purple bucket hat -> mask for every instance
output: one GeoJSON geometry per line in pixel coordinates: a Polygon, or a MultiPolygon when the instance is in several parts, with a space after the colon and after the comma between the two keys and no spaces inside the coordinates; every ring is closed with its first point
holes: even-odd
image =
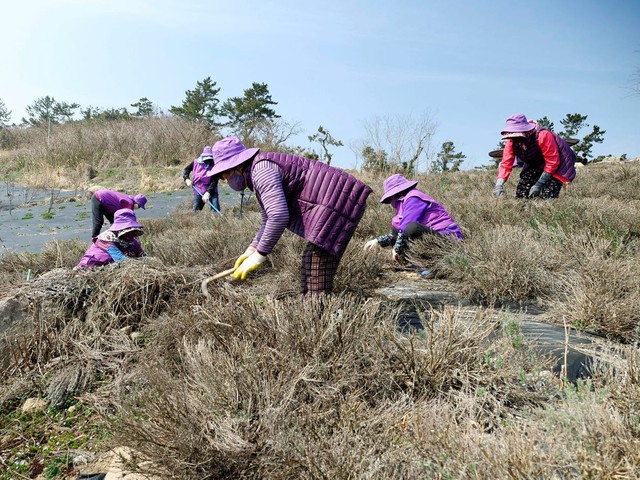
{"type": "Polygon", "coordinates": [[[501,134],[503,139],[517,137],[521,137],[525,135],[523,134],[530,131],[535,128],[535,124],[527,120],[526,116],[523,114],[516,114],[509,116],[506,120],[505,126],[501,134]]]}
{"type": "Polygon", "coordinates": [[[208,146],[205,146],[202,153],[200,157],[203,161],[206,160],[213,160],[214,158],[213,154],[212,147],[207,145],[208,146]]]}
{"type": "Polygon", "coordinates": [[[389,199],[395,195],[410,189],[414,188],[418,183],[417,181],[411,181],[407,179],[401,174],[394,174],[389,177],[383,182],[383,186],[384,192],[381,198],[380,203],[388,203],[389,199]]]}
{"type": "Polygon", "coordinates": [[[210,175],[216,175],[228,171],[250,159],[261,150],[258,148],[249,148],[248,150],[236,136],[229,136],[215,143],[212,148],[215,164],[210,175]]]}
{"type": "Polygon", "coordinates": [[[107,230],[116,233],[125,230],[142,230],[143,226],[138,222],[134,211],[126,208],[118,210],[114,213],[114,221],[112,225],[107,230]]]}
{"type": "Polygon", "coordinates": [[[133,197],[134,202],[141,208],[144,209],[147,202],[147,198],[144,194],[138,194],[133,197]]]}

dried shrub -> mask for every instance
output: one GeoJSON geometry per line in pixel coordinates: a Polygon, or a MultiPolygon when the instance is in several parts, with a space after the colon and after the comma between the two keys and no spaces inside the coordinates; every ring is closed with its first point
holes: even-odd
{"type": "Polygon", "coordinates": [[[564,318],[577,328],[591,331],[619,339],[635,342],[640,341],[640,285],[638,281],[640,274],[640,265],[636,259],[603,257],[590,257],[583,260],[575,272],[567,275],[561,293],[552,306],[557,318],[564,318]]]}
{"type": "Polygon", "coordinates": [[[57,268],[70,268],[76,265],[88,246],[87,244],[77,239],[72,240],[56,240],[46,243],[42,252],[38,253],[22,252],[13,252],[4,254],[0,259],[0,286],[20,283],[26,281],[28,272],[30,271],[30,277],[34,278],[39,275],[57,268]]]}
{"type": "Polygon", "coordinates": [[[510,226],[501,226],[480,232],[460,244],[456,252],[445,258],[441,264],[452,277],[460,282],[463,291],[473,298],[492,303],[499,301],[520,301],[545,297],[554,292],[557,284],[556,274],[562,267],[562,258],[547,248],[545,244],[537,239],[535,232],[510,226]]]}
{"type": "Polygon", "coordinates": [[[21,333],[14,335],[9,345],[13,360],[11,366],[2,374],[8,376],[15,372],[47,374],[47,389],[54,403],[62,403],[70,396],[89,389],[95,375],[114,376],[138,348],[122,329],[140,330],[172,305],[176,298],[192,295],[200,287],[200,274],[193,277],[178,270],[167,268],[152,259],[139,259],[101,268],[79,275],[64,269],[55,270],[21,287],[15,294],[27,297],[32,317],[21,333]]]}
{"type": "Polygon", "coordinates": [[[516,361],[508,368],[485,359],[510,347],[494,340],[495,318],[478,313],[470,323],[456,309],[434,313],[426,335],[399,335],[396,329],[396,311],[377,302],[344,295],[311,302],[294,297],[278,301],[269,296],[260,301],[228,289],[220,289],[211,302],[163,318],[156,335],[137,363],[138,367],[120,380],[119,410],[120,442],[135,447],[162,468],[186,478],[236,478],[244,476],[262,478],[339,477],[348,470],[358,476],[371,472],[397,472],[397,477],[418,469],[423,459],[405,455],[412,439],[408,436],[374,467],[371,456],[398,440],[397,424],[415,407],[443,397],[455,401],[460,392],[477,388],[478,383],[500,386],[478,407],[478,419],[494,418],[496,428],[505,406],[526,405],[541,397],[509,386],[516,374],[516,361]],[[402,455],[409,465],[398,466],[396,455],[402,455]],[[359,442],[366,435],[365,446],[359,442]]]}

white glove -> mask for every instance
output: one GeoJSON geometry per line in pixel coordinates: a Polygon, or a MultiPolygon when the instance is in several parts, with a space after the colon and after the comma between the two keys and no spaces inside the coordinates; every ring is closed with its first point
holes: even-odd
{"type": "Polygon", "coordinates": [[[205,192],[202,196],[202,201],[205,203],[207,203],[209,200],[211,196],[209,192],[205,192]]]}
{"type": "Polygon", "coordinates": [[[503,196],[504,194],[504,186],[505,180],[503,179],[497,179],[496,182],[495,187],[493,191],[493,196],[497,198],[503,196]]]}
{"type": "Polygon", "coordinates": [[[191,187],[192,185],[192,181],[188,178],[184,180],[186,185],[188,186],[186,187],[191,187]]]}
{"type": "Polygon", "coordinates": [[[241,263],[239,267],[234,270],[233,274],[233,278],[237,280],[245,280],[249,272],[256,270],[267,258],[256,251],[247,258],[241,263]]]}
{"type": "Polygon", "coordinates": [[[394,249],[392,249],[392,260],[395,262],[399,263],[400,261],[400,254],[394,249]]]}
{"type": "Polygon", "coordinates": [[[236,261],[234,265],[234,269],[238,269],[243,262],[252,254],[257,251],[254,247],[250,246],[246,249],[246,250],[236,261]]]}
{"type": "Polygon", "coordinates": [[[364,251],[367,252],[371,251],[373,249],[378,247],[379,245],[377,238],[366,242],[363,248],[364,251]]]}

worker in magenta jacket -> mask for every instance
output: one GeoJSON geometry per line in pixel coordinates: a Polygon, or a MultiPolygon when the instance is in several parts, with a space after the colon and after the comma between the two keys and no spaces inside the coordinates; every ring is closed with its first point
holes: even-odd
{"type": "Polygon", "coordinates": [[[516,191],[516,198],[533,198],[539,196],[544,199],[557,198],[563,185],[567,185],[574,179],[576,174],[575,167],[576,155],[566,141],[553,132],[542,128],[535,121],[529,121],[522,113],[508,117],[501,138],[506,141],[493,194],[497,198],[504,194],[504,185],[511,174],[515,161],[522,165],[522,169],[516,191]]]}
{"type": "Polygon", "coordinates": [[[254,192],[261,210],[262,224],[250,245],[234,264],[234,278],[243,280],[264,262],[286,229],[304,238],[308,243],[302,255],[301,282],[301,293],[306,294],[330,293],[340,260],[365,210],[366,200],[371,191],[370,187],[350,174],[321,162],[294,155],[279,153],[261,153],[258,148],[247,149],[237,137],[231,136],[218,141],[213,147],[214,163],[213,174],[222,176],[233,190],[241,191],[247,188],[254,192]]]}
{"type": "Polygon", "coordinates": [[[116,211],[114,215],[114,223],[104,232],[99,234],[96,239],[86,252],[74,270],[83,270],[90,267],[102,266],[115,262],[119,262],[127,258],[134,258],[146,256],[137,237],[143,234],[143,226],[138,223],[134,211],[128,208],[124,208],[116,211]]]}
{"type": "Polygon", "coordinates": [[[114,213],[118,210],[125,208],[132,210],[137,207],[144,209],[147,202],[146,196],[142,194],[138,194],[133,196],[107,189],[96,190],[92,197],[91,201],[92,205],[92,239],[95,239],[99,234],[103,225],[105,216],[111,225],[114,221],[114,213]]]}
{"type": "Polygon", "coordinates": [[[186,166],[183,170],[183,180],[187,186],[193,188],[194,199],[192,208],[194,212],[202,210],[206,202],[211,202],[215,210],[220,214],[220,207],[218,189],[218,181],[212,175],[212,168],[214,164],[214,160],[211,146],[205,146],[201,155],[186,166]]]}
{"type": "Polygon", "coordinates": [[[389,234],[384,235],[368,241],[363,248],[367,252],[376,247],[385,247],[392,246],[392,257],[394,261],[400,262],[405,254],[408,247],[408,240],[414,240],[426,234],[436,234],[446,236],[452,239],[460,240],[464,238],[459,227],[442,205],[429,196],[416,188],[418,182],[406,179],[402,174],[393,174],[383,182],[384,191],[380,203],[389,203],[397,211],[391,222],[392,230],[389,234]]]}

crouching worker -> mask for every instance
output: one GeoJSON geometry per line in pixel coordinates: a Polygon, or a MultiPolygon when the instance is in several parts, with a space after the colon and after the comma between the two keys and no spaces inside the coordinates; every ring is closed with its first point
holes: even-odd
{"type": "Polygon", "coordinates": [[[574,180],[576,173],[575,167],[576,155],[567,142],[552,131],[542,128],[534,121],[528,121],[525,115],[517,114],[507,118],[504,129],[501,133],[505,144],[493,195],[498,198],[504,194],[504,184],[509,178],[516,160],[522,163],[522,168],[516,190],[516,198],[530,198],[539,197],[543,199],[554,199],[558,197],[563,185],[567,185],[574,180]]]}
{"type": "Polygon", "coordinates": [[[78,265],[74,267],[74,271],[80,271],[92,267],[102,266],[115,262],[119,262],[127,258],[134,258],[146,256],[137,237],[143,234],[143,226],[139,224],[133,211],[129,209],[120,209],[115,212],[114,217],[114,221],[110,228],[104,232],[98,235],[97,239],[85,253],[78,265]]]}
{"type": "Polygon", "coordinates": [[[368,241],[364,247],[366,253],[374,248],[392,246],[392,260],[399,263],[406,253],[408,246],[407,240],[414,240],[426,234],[434,234],[446,236],[454,240],[460,240],[464,238],[458,226],[442,205],[426,194],[415,188],[418,182],[408,180],[401,174],[394,174],[383,182],[384,193],[381,198],[381,203],[389,203],[397,211],[391,222],[392,229],[390,233],[368,241]]]}
{"type": "Polygon", "coordinates": [[[126,208],[132,210],[136,207],[144,209],[147,202],[146,196],[142,194],[138,194],[134,196],[107,189],[96,190],[92,197],[91,201],[92,205],[92,239],[95,239],[99,234],[104,223],[104,217],[108,220],[110,224],[114,224],[114,215],[117,210],[126,208]]]}
{"type": "Polygon", "coordinates": [[[236,136],[230,136],[219,141],[212,147],[215,163],[213,174],[222,176],[233,190],[240,192],[247,188],[255,193],[261,210],[262,224],[250,245],[235,263],[233,275],[235,279],[244,279],[264,262],[286,229],[300,236],[308,242],[302,255],[301,280],[301,294],[326,294],[332,291],[334,278],[341,258],[365,210],[366,200],[371,192],[371,188],[350,174],[321,162],[289,154],[260,152],[258,148],[247,149],[236,136]]]}

